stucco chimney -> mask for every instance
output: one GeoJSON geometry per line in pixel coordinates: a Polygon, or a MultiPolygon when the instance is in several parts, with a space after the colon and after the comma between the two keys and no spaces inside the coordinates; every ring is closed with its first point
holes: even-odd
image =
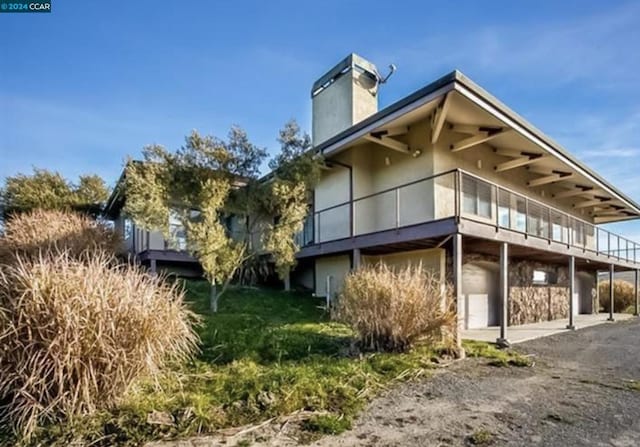
{"type": "Polygon", "coordinates": [[[352,53],[321,77],[314,83],[311,91],[312,103],[312,139],[315,146],[338,134],[344,130],[374,114],[378,111],[378,100],[377,96],[378,82],[378,73],[374,64],[357,55],[352,53]]]}

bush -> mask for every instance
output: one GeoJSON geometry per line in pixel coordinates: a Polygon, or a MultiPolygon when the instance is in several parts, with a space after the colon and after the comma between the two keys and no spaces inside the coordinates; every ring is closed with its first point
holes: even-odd
{"type": "MultiPolygon", "coordinates": [[[[634,285],[624,280],[614,280],[614,312],[626,312],[630,306],[633,305],[635,300],[634,295],[634,285]]],[[[604,281],[599,283],[599,294],[600,306],[605,312],[609,312],[610,306],[610,281],[604,281]]]]}
{"type": "Polygon", "coordinates": [[[71,212],[35,210],[30,212],[13,216],[6,222],[4,236],[0,242],[0,262],[8,262],[18,256],[25,258],[38,257],[40,253],[66,251],[72,258],[79,258],[86,250],[101,250],[111,253],[118,253],[122,247],[122,241],[115,232],[104,223],[92,219],[84,215],[71,212]]]}
{"type": "Polygon", "coordinates": [[[117,403],[136,378],[153,375],[168,362],[187,359],[196,348],[197,338],[192,328],[195,316],[184,307],[182,290],[177,287],[128,265],[117,266],[108,255],[95,252],[78,259],[63,253],[22,259],[18,257],[10,264],[0,265],[0,408],[0,417],[21,436],[28,437],[42,423],[73,418],[117,403]]]}
{"type": "Polygon", "coordinates": [[[407,349],[419,339],[426,338],[433,340],[446,338],[449,342],[455,330],[456,315],[453,309],[454,302],[451,287],[444,287],[437,275],[423,270],[421,265],[412,266],[396,271],[381,263],[373,267],[365,267],[350,274],[346,277],[336,310],[337,318],[351,326],[362,348],[389,351],[403,351],[407,349]]]}

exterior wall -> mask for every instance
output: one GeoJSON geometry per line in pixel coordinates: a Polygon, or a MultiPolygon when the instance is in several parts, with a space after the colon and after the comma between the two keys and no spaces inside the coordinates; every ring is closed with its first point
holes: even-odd
{"type": "MultiPolygon", "coordinates": [[[[348,202],[350,197],[350,169],[343,164],[351,167],[353,179],[354,215],[354,229],[356,235],[395,228],[396,222],[396,206],[399,210],[398,222],[401,227],[429,221],[435,218],[448,217],[454,213],[453,176],[420,182],[401,188],[398,192],[390,191],[371,197],[366,196],[429,177],[433,174],[433,153],[429,148],[429,125],[426,119],[412,126],[407,135],[398,138],[408,144],[412,151],[418,151],[419,155],[415,157],[407,154],[403,154],[373,143],[357,145],[334,157],[337,162],[331,170],[323,172],[321,179],[314,193],[314,207],[317,211],[348,202]],[[437,190],[438,200],[434,200],[434,195],[437,190]],[[399,205],[395,202],[399,199],[399,205]]],[[[350,206],[347,204],[315,215],[316,241],[320,242],[338,239],[350,236],[350,206]]]]}
{"type": "Polygon", "coordinates": [[[557,202],[552,199],[552,194],[559,191],[557,186],[551,184],[536,188],[529,188],[525,183],[529,180],[518,168],[498,173],[493,168],[505,159],[495,154],[492,147],[487,144],[482,144],[470,149],[455,153],[451,152],[448,146],[456,140],[460,139],[460,135],[445,128],[442,132],[439,140],[434,149],[434,168],[436,173],[458,168],[470,172],[499,185],[510,189],[517,193],[555,208],[588,222],[593,223],[592,219],[585,213],[575,210],[566,202],[557,202]]]}
{"type": "Polygon", "coordinates": [[[316,276],[315,293],[318,296],[327,296],[326,278],[330,276],[332,277],[331,292],[334,293],[341,290],[344,279],[351,269],[351,261],[349,255],[338,255],[340,256],[335,256],[319,258],[315,262],[315,278],[316,276]]]}
{"type": "MultiPolygon", "coordinates": [[[[509,260],[509,325],[516,325],[567,318],[569,309],[568,267],[522,260],[509,260]],[[545,285],[533,284],[533,270],[543,270],[556,279],[545,285]]],[[[465,255],[463,263],[463,282],[462,291],[465,301],[462,307],[462,316],[465,322],[465,327],[470,329],[499,324],[499,261],[492,257],[470,253],[465,255]]],[[[590,272],[576,272],[576,294],[574,298],[574,314],[589,314],[594,312],[596,295],[595,273],[590,272]]]]}
{"type": "Polygon", "coordinates": [[[423,269],[431,271],[439,275],[442,282],[444,282],[446,270],[445,264],[446,260],[446,256],[445,249],[434,249],[420,250],[395,253],[377,256],[362,256],[362,262],[366,265],[372,265],[381,262],[392,268],[405,268],[409,265],[422,265],[423,269]]]}

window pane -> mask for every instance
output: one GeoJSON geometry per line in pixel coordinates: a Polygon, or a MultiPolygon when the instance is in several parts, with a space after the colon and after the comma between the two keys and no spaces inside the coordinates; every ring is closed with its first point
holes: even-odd
{"type": "Polygon", "coordinates": [[[513,229],[522,232],[526,232],[526,202],[524,198],[518,196],[514,196],[514,200],[515,204],[514,208],[515,210],[515,220],[513,229]]]}
{"type": "Polygon", "coordinates": [[[492,215],[491,205],[492,203],[492,196],[491,185],[480,181],[477,183],[478,203],[478,215],[482,217],[490,218],[492,215]]]}

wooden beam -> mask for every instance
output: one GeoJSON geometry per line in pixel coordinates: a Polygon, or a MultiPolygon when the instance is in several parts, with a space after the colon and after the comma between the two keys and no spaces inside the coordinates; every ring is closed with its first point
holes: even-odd
{"type": "Polygon", "coordinates": [[[379,133],[383,136],[389,137],[403,135],[408,134],[409,130],[408,126],[397,126],[380,131],[379,133]]]}
{"type": "Polygon", "coordinates": [[[560,181],[567,180],[575,176],[575,173],[569,173],[563,174],[559,173],[556,173],[541,177],[530,181],[526,184],[530,187],[540,186],[560,181]]]}
{"type": "Polygon", "coordinates": [[[363,137],[367,140],[378,144],[388,148],[405,154],[409,154],[409,146],[406,144],[392,138],[384,136],[378,137],[370,134],[363,137]]]}
{"type": "Polygon", "coordinates": [[[523,156],[527,155],[521,151],[517,150],[508,149],[500,148],[494,148],[494,152],[499,155],[511,158],[518,158],[523,156]]]}
{"type": "Polygon", "coordinates": [[[478,145],[491,140],[510,131],[508,130],[502,130],[494,132],[481,132],[476,135],[469,137],[450,145],[451,152],[458,152],[478,145]]]}
{"type": "Polygon", "coordinates": [[[526,156],[517,158],[513,160],[498,164],[495,168],[494,168],[496,172],[501,172],[520,167],[524,166],[541,161],[548,157],[542,155],[537,156],[526,156]]]}
{"type": "Polygon", "coordinates": [[[567,198],[574,197],[587,194],[591,194],[598,191],[592,187],[586,188],[577,187],[577,189],[571,189],[554,194],[552,197],[560,199],[563,198],[567,198]]]}
{"type": "Polygon", "coordinates": [[[573,205],[573,208],[578,209],[587,208],[605,204],[612,199],[606,199],[604,200],[600,199],[596,199],[594,200],[589,200],[581,202],[578,203],[573,205]]]}
{"type": "Polygon", "coordinates": [[[432,126],[432,130],[431,143],[434,144],[438,141],[440,134],[445,122],[449,107],[450,103],[450,97],[451,93],[447,93],[441,103],[436,109],[432,126]]]}

